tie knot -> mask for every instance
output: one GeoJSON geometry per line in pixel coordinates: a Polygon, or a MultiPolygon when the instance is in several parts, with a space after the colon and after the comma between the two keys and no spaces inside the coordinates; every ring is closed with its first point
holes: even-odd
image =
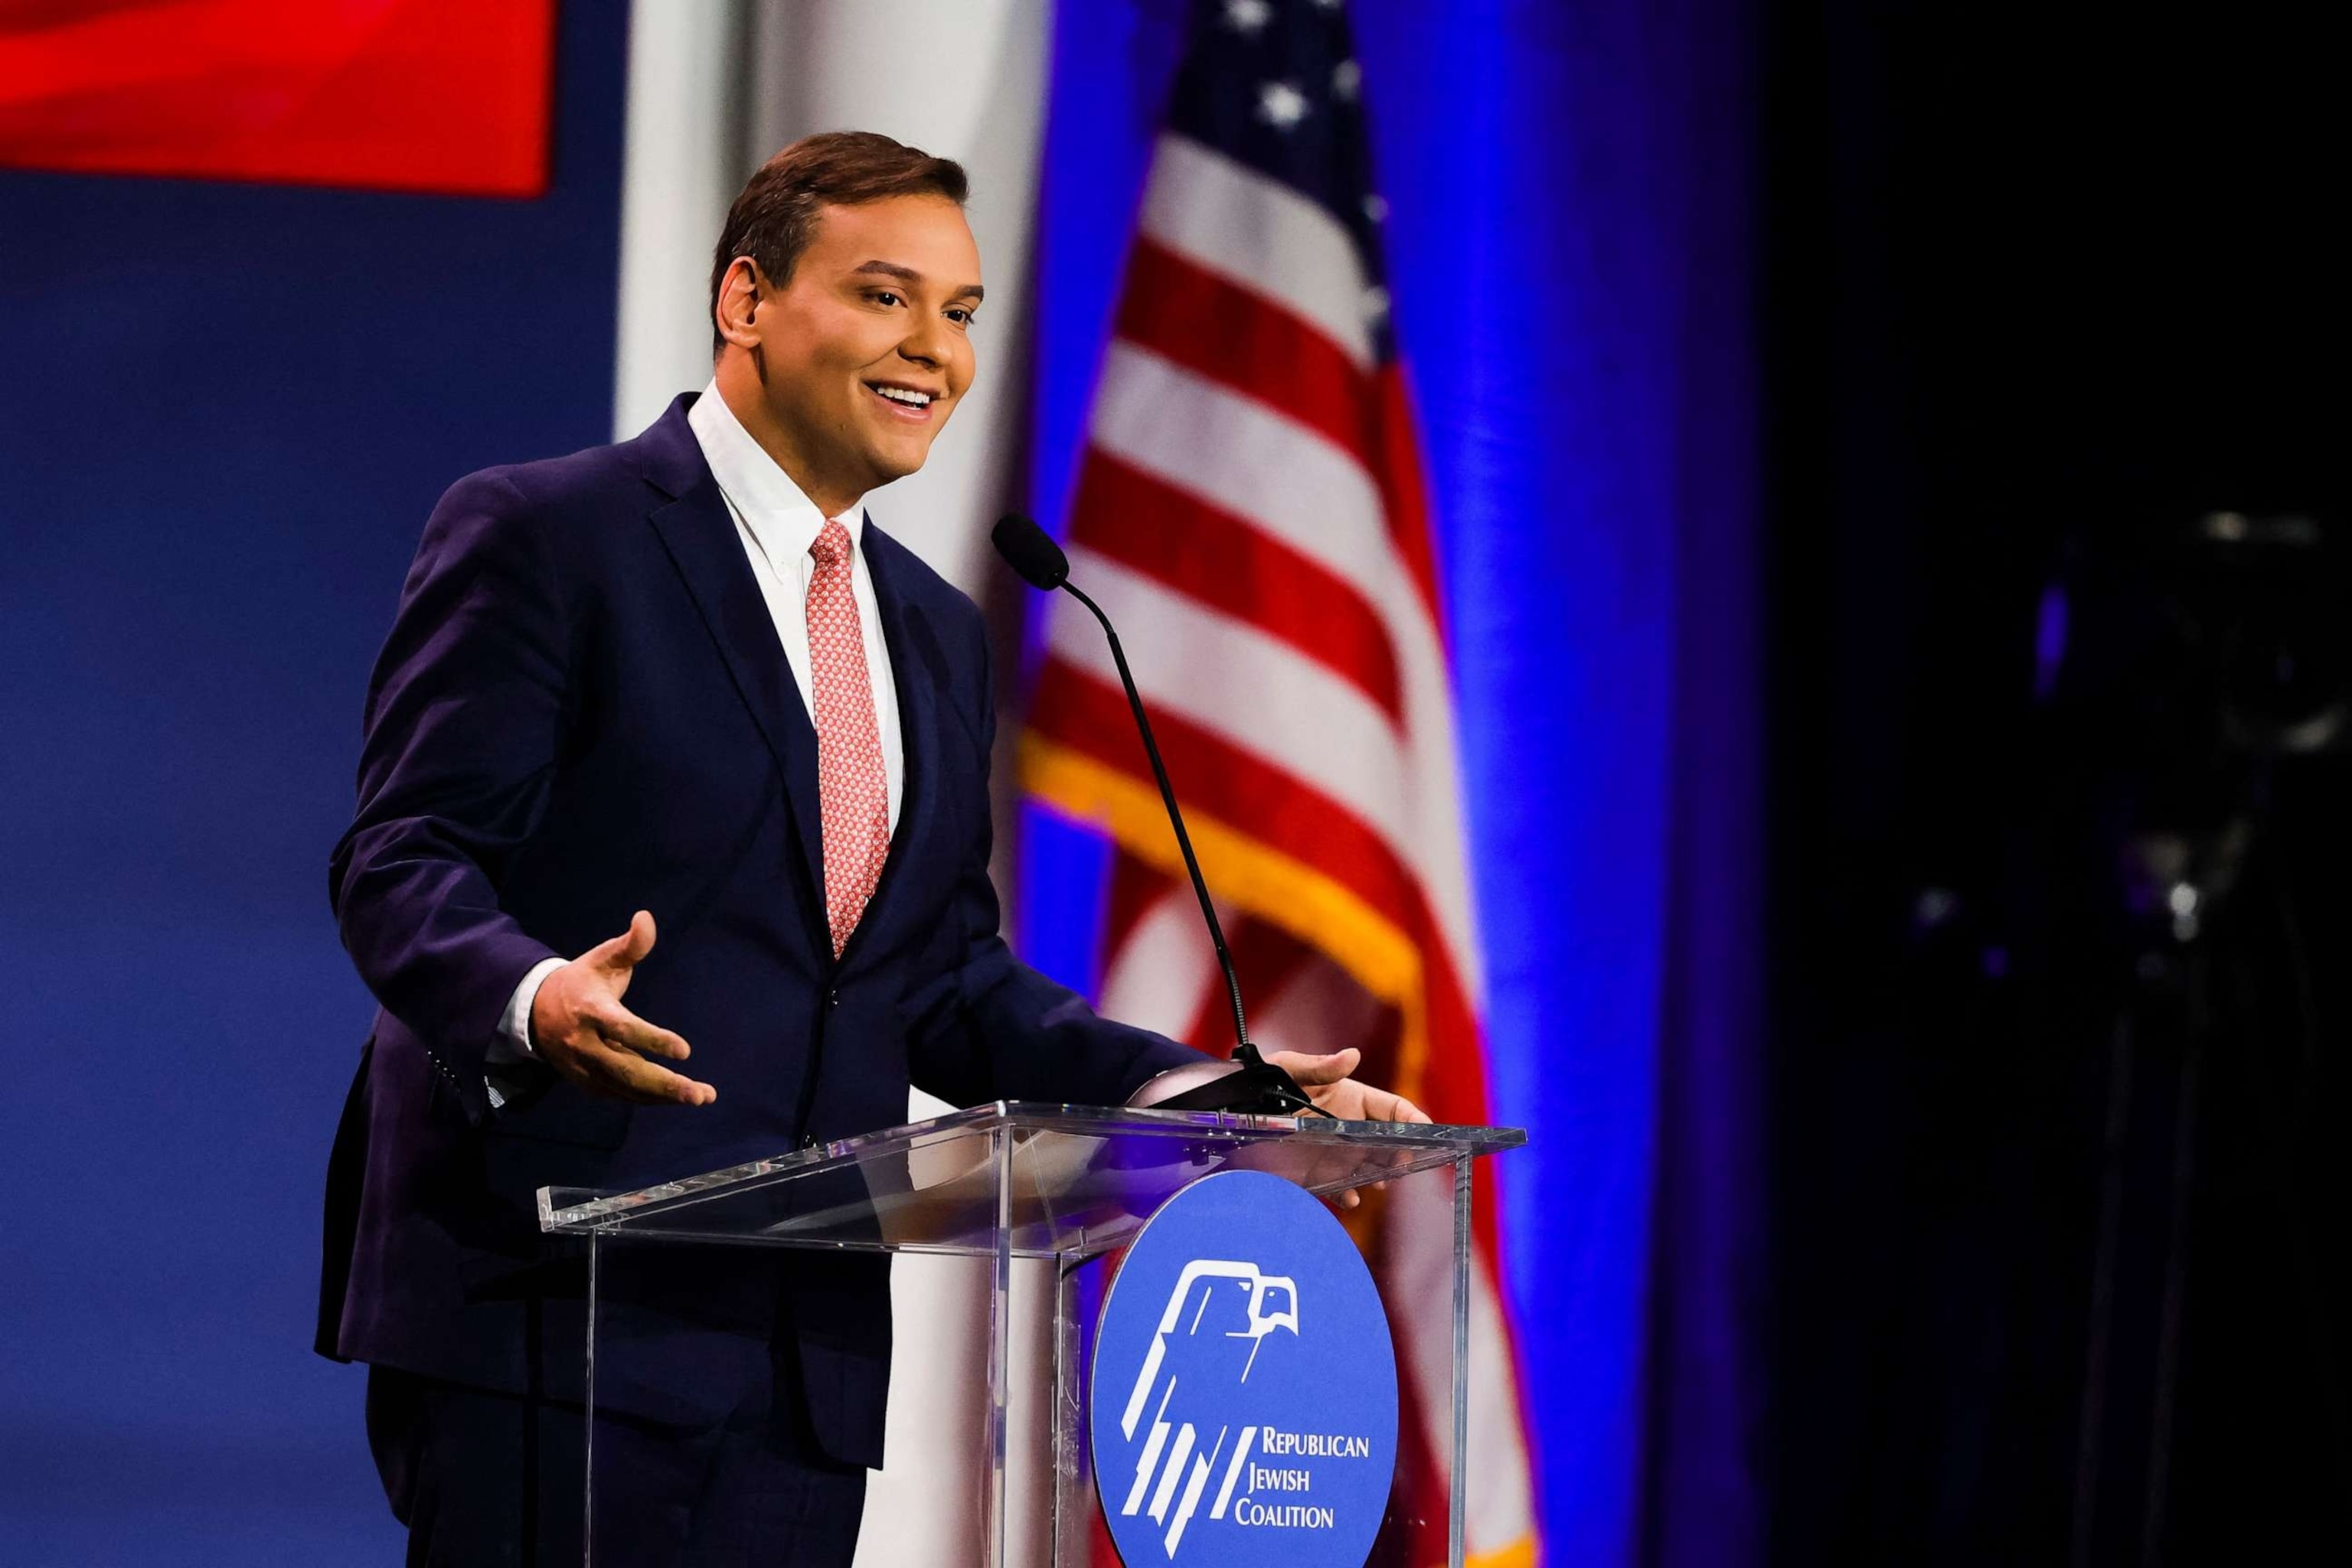
{"type": "Polygon", "coordinates": [[[847,528],[838,518],[827,519],[819,534],[810,547],[810,553],[820,566],[830,566],[846,560],[851,552],[852,545],[847,528]]]}

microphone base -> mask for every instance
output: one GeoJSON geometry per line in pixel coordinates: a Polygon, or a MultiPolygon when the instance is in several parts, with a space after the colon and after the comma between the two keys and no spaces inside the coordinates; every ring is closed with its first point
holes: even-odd
{"type": "Polygon", "coordinates": [[[1211,1059],[1162,1072],[1146,1082],[1127,1101],[1130,1108],[1276,1116],[1317,1113],[1312,1102],[1288,1073],[1260,1058],[1249,1062],[1211,1059]]]}

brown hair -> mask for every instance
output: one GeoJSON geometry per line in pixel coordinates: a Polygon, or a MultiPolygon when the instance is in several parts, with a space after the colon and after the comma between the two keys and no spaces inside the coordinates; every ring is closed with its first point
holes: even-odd
{"type": "Polygon", "coordinates": [[[932,195],[963,205],[969,193],[965,170],[955,161],[933,156],[874,132],[835,132],[808,136],[781,150],[756,172],[731,205],[714,253],[710,294],[715,353],[724,345],[714,322],[723,279],[735,258],[751,258],[772,284],[782,288],[814,237],[818,210],[824,205],[855,205],[902,195],[932,195]]]}

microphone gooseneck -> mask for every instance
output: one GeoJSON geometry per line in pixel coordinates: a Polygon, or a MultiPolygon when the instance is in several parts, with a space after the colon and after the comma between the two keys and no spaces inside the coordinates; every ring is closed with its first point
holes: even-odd
{"type": "Polygon", "coordinates": [[[1227,989],[1235,1036],[1234,1058],[1254,1068],[1263,1065],[1263,1058],[1247,1035],[1244,1010],[1235,968],[1145,710],[1118,635],[1107,615],[1092,598],[1068,582],[1068,562],[1063,551],[1034,521],[1013,512],[998,520],[991,537],[1000,554],[1024,580],[1043,590],[1061,589],[1087,607],[1104,632],[1206,926],[1227,989]]]}
{"type": "Polygon", "coordinates": [[[1089,609],[1104,631],[1213,943],[1213,947],[1227,989],[1235,1038],[1234,1057],[1253,1065],[1263,1059],[1254,1043],[1248,1038],[1243,1001],[1234,963],[1147,717],[1118,637],[1104,611],[1087,595],[1066,581],[1059,587],[1089,609]]]}

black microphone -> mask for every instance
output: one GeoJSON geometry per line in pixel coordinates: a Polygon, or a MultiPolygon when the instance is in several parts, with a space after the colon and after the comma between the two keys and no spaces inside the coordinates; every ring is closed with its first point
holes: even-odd
{"type": "Polygon", "coordinates": [[[992,540],[1000,555],[1028,584],[1045,592],[1066,586],[1068,575],[1068,559],[1058,544],[1034,521],[1017,513],[1008,513],[1000,518],[992,529],[992,540]]]}
{"type": "Polygon", "coordinates": [[[1031,518],[1008,512],[995,523],[991,538],[1001,557],[1029,584],[1043,591],[1060,589],[1086,606],[1103,629],[1203,918],[1229,994],[1235,1040],[1233,1060],[1173,1069],[1150,1080],[1129,1103],[1161,1109],[1235,1111],[1260,1114],[1320,1113],[1292,1077],[1266,1060],[1248,1038],[1241,991],[1227,944],[1120,641],[1108,617],[1094,600],[1068,582],[1069,564],[1064,551],[1031,518]]]}

